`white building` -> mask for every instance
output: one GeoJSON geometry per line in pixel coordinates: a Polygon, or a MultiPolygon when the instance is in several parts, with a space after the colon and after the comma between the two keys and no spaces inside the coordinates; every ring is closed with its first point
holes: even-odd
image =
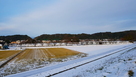
{"type": "Polygon", "coordinates": [[[2,49],[2,44],[0,44],[0,49],[2,49]]]}

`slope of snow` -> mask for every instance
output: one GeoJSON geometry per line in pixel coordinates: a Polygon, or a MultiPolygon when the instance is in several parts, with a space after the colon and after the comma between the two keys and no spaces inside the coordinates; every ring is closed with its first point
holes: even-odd
{"type": "MultiPolygon", "coordinates": [[[[118,53],[108,57],[98,60],[92,63],[87,64],[83,66],[79,67],[76,68],[62,73],[52,76],[53,77],[65,77],[63,76],[68,77],[130,77],[128,73],[129,70],[132,70],[134,73],[135,74],[131,77],[136,77],[136,48],[134,48],[134,49],[126,51],[123,53],[118,53]]],[[[37,77],[39,76],[34,76],[37,77]]]]}

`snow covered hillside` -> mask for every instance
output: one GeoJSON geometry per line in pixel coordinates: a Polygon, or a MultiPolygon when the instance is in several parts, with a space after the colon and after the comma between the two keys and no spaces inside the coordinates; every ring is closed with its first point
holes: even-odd
{"type": "Polygon", "coordinates": [[[67,75],[66,77],[136,77],[136,47],[130,50],[128,50],[124,52],[117,53],[115,54],[104,58],[91,63],[87,64],[83,66],[79,67],[76,68],[62,73],[52,76],[53,77],[64,77],[66,75],[67,75]]]}

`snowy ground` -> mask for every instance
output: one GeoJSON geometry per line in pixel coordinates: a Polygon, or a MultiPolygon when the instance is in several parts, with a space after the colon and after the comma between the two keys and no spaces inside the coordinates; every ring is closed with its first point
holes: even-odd
{"type": "Polygon", "coordinates": [[[67,75],[66,77],[136,77],[136,48],[133,48],[133,49],[126,51],[121,52],[104,58],[91,63],[87,64],[83,66],[79,67],[76,68],[62,73],[52,76],[53,77],[64,77],[66,75],[67,75]],[[131,76],[127,73],[131,70],[134,72],[133,76],[131,76]]]}
{"type": "Polygon", "coordinates": [[[131,44],[112,44],[110,45],[93,45],[79,46],[64,46],[62,47],[66,48],[77,51],[81,52],[86,53],[90,56],[96,55],[101,53],[105,53],[103,52],[114,50],[119,48],[120,49],[122,47],[124,47],[131,44]]]}
{"type": "MultiPolygon", "coordinates": [[[[124,44],[126,45],[121,44],[123,45],[97,45],[81,46],[64,46],[62,47],[66,48],[82,52],[90,54],[88,56],[88,57],[83,58],[75,60],[62,63],[48,67],[45,67],[34,70],[21,73],[19,73],[14,75],[10,75],[7,77],[18,77],[16,76],[23,77],[29,76],[32,77],[44,77],[54,73],[56,73],[62,70],[67,69],[71,67],[73,67],[86,62],[90,60],[93,60],[100,57],[110,53],[112,53],[118,50],[118,51],[124,48],[126,50],[124,51],[123,51],[114,55],[98,60],[92,63],[88,64],[85,65],[71,70],[66,72],[64,72],[60,74],[55,75],[54,77],[90,77],[91,74],[91,77],[111,77],[113,75],[113,77],[121,77],[116,75],[118,74],[113,73],[115,74],[109,74],[115,70],[111,70],[111,71],[108,69],[113,68],[108,66],[111,66],[109,65],[114,66],[116,65],[112,65],[110,64],[116,64],[119,66],[120,65],[122,65],[117,63],[119,63],[118,60],[120,61],[120,58],[123,58],[118,56],[119,55],[124,52],[125,52],[130,49],[129,48],[125,47],[129,45],[131,48],[130,44],[124,44]],[[104,69],[108,71],[109,70],[110,72],[105,72],[104,69]],[[115,58],[117,57],[117,61],[115,58]],[[112,62],[114,63],[111,63],[112,62]]],[[[129,57],[130,55],[123,55],[121,56],[125,56],[121,62],[125,60],[127,63],[127,56],[129,57]]],[[[135,53],[135,48],[132,53],[129,54],[132,54],[134,57],[135,53]]],[[[126,74],[128,73],[126,73],[129,69],[125,72],[124,76],[126,74]]],[[[133,61],[132,59],[131,61],[133,61]]],[[[119,73],[118,75],[120,75],[119,73]]]]}

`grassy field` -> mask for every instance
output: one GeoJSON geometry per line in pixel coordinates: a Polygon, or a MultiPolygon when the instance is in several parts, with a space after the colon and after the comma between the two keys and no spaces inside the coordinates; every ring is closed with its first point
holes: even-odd
{"type": "Polygon", "coordinates": [[[2,50],[4,51],[0,51],[0,61],[4,60],[18,53],[19,52],[21,51],[19,50],[2,50]]]}
{"type": "Polygon", "coordinates": [[[61,57],[61,59],[76,55],[81,54],[80,52],[75,51],[63,48],[39,48],[37,49],[27,49],[22,53],[16,57],[16,61],[19,61],[24,59],[29,60],[39,60],[37,61],[41,60],[48,61],[52,59],[60,59],[61,57]]]}
{"type": "Polygon", "coordinates": [[[61,48],[49,48],[45,50],[47,51],[45,52],[49,52],[47,53],[51,52],[50,53],[49,55],[51,55],[48,57],[55,58],[53,57],[58,58],[63,58],[64,57],[76,55],[80,53],[80,52],[75,51],[67,49],[61,48]]]}

